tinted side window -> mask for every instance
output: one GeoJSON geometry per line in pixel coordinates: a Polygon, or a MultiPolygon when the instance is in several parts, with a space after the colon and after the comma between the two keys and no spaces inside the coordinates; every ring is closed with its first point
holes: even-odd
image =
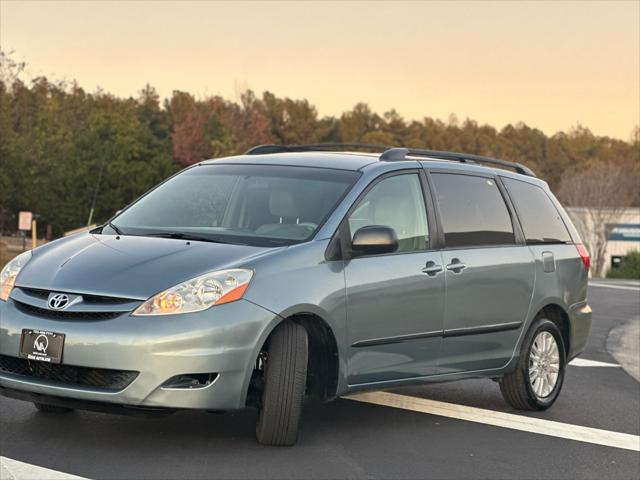
{"type": "Polygon", "coordinates": [[[398,252],[404,252],[428,249],[429,245],[428,230],[426,212],[420,179],[417,174],[403,174],[386,178],[375,184],[359,203],[348,219],[352,238],[357,230],[365,226],[379,225],[394,228],[398,238],[398,252]]]}
{"type": "Polygon", "coordinates": [[[558,211],[542,188],[529,183],[507,178],[502,179],[514,204],[523,229],[527,243],[554,243],[571,241],[568,231],[558,211]]]}
{"type": "Polygon", "coordinates": [[[515,244],[515,239],[511,218],[501,193],[492,179],[467,175],[432,173],[441,214],[446,247],[455,247],[494,245],[515,244]]]}

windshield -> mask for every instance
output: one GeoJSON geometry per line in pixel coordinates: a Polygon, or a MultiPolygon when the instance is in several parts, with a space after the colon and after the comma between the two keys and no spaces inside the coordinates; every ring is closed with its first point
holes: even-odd
{"type": "Polygon", "coordinates": [[[202,165],[190,169],[172,178],[143,197],[115,218],[104,230],[125,235],[148,235],[264,246],[288,245],[305,241],[312,236],[359,176],[358,172],[306,167],[250,165],[202,165]]]}

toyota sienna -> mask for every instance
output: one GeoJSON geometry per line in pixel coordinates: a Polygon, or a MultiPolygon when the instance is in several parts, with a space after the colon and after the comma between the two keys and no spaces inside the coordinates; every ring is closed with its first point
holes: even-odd
{"type": "Polygon", "coordinates": [[[253,406],[259,409],[256,431],[259,443],[286,446],[296,442],[303,400],[308,395],[327,400],[353,392],[421,383],[483,377],[496,380],[506,401],[517,410],[544,410],[553,404],[560,393],[568,362],[583,350],[590,331],[591,311],[586,299],[589,256],[567,214],[547,186],[524,165],[473,155],[392,147],[376,154],[344,151],[355,146],[325,145],[292,146],[262,145],[244,155],[201,162],[168,179],[96,229],[48,243],[11,261],[0,274],[0,394],[32,402],[41,412],[60,413],[78,409],[125,413],[160,413],[183,409],[226,411],[253,406]]]}

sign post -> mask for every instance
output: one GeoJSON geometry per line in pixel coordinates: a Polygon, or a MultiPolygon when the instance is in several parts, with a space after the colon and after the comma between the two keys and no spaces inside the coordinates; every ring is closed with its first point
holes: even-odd
{"type": "Polygon", "coordinates": [[[33,219],[32,222],[31,232],[32,234],[32,249],[35,249],[37,246],[37,223],[35,219],[33,219]]]}
{"type": "Polygon", "coordinates": [[[33,218],[33,213],[29,211],[19,211],[19,216],[18,229],[22,232],[23,240],[23,251],[27,250],[26,249],[26,231],[31,230],[33,226],[32,223],[36,223],[33,218]]]}

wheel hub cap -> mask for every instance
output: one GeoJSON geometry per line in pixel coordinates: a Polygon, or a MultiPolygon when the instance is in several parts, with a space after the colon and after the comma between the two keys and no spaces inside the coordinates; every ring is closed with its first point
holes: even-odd
{"type": "Polygon", "coordinates": [[[550,395],[557,383],[560,367],[560,360],[558,346],[555,339],[551,333],[543,331],[536,336],[532,345],[529,357],[529,380],[534,393],[540,398],[544,398],[550,395]]]}

